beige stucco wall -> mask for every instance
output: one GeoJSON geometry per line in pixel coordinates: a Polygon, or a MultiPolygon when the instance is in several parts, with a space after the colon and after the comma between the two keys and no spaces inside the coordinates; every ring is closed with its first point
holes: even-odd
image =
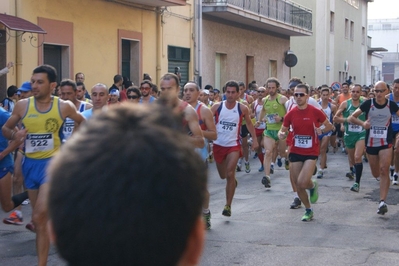
{"type": "Polygon", "coordinates": [[[230,79],[246,82],[246,56],[254,56],[254,79],[259,85],[263,85],[269,76],[269,60],[277,60],[277,78],[282,82],[282,86],[287,87],[289,78],[289,68],[284,65],[284,52],[289,49],[289,38],[286,39],[227,25],[204,19],[203,22],[203,57],[202,80],[202,85],[210,84],[214,85],[215,81],[215,61],[216,53],[221,53],[226,54],[226,71],[225,76],[227,80],[221,82],[225,82],[230,79]]]}
{"type": "MultiPolygon", "coordinates": [[[[167,45],[173,45],[183,47],[192,48],[191,40],[192,22],[169,14],[164,16],[162,27],[155,11],[101,0],[5,0],[0,3],[1,12],[17,16],[37,24],[40,18],[69,22],[73,23],[73,55],[69,56],[72,65],[70,76],[62,78],[74,78],[75,72],[83,72],[86,76],[86,86],[90,87],[99,81],[111,86],[113,76],[120,70],[119,61],[119,46],[118,29],[142,34],[142,57],[140,75],[145,72],[150,74],[157,83],[157,73],[167,73],[167,45]],[[156,53],[162,50],[161,57],[159,61],[156,53]],[[157,31],[158,26],[163,29],[157,31]]],[[[30,43],[12,39],[7,44],[7,61],[18,61],[18,71],[11,71],[7,78],[7,84],[19,84],[29,79],[32,71],[39,64],[39,49],[43,49],[42,45],[38,48],[32,47],[30,43]],[[20,42],[17,48],[16,42],[20,42]]],[[[168,7],[169,11],[191,18],[193,11],[190,5],[180,7],[168,7]]],[[[43,40],[46,44],[46,35],[43,40]]],[[[59,31],[60,37],[63,32],[59,31]]]]}

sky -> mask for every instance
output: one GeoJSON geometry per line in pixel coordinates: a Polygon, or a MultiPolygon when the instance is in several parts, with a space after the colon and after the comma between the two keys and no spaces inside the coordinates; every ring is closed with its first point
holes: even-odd
{"type": "Polygon", "coordinates": [[[384,19],[395,18],[399,18],[399,0],[374,0],[374,2],[369,2],[368,7],[368,19],[384,19]]]}

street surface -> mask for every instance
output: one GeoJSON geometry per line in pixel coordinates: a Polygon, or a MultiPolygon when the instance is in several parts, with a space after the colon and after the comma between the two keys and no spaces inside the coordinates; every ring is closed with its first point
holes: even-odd
{"type": "MultiPolygon", "coordinates": [[[[391,186],[387,201],[388,213],[382,216],[376,214],[379,198],[379,183],[371,176],[368,163],[364,163],[364,172],[360,187],[360,192],[356,193],[348,190],[353,183],[344,176],[348,170],[347,156],[338,151],[335,155],[331,151],[328,155],[328,168],[323,179],[319,179],[319,200],[313,207],[315,214],[313,221],[302,223],[301,218],[304,212],[304,207],[294,210],[288,209],[293,197],[287,171],[282,167],[275,166],[275,173],[271,176],[272,184],[271,189],[265,189],[261,182],[263,174],[258,172],[259,164],[258,159],[250,159],[252,171],[248,174],[244,171],[237,173],[238,187],[233,201],[231,217],[225,217],[221,215],[225,202],[225,180],[219,179],[214,162],[209,165],[209,187],[211,195],[212,229],[208,231],[201,265],[281,265],[285,266],[318,265],[399,265],[399,186],[391,186]]],[[[0,224],[0,266],[12,266],[37,265],[34,234],[24,228],[30,217],[32,208],[28,205],[22,208],[25,225],[19,226],[0,224]]],[[[66,265],[58,256],[54,246],[50,252],[48,265],[66,265]]],[[[1,219],[8,215],[0,211],[1,219]]]]}

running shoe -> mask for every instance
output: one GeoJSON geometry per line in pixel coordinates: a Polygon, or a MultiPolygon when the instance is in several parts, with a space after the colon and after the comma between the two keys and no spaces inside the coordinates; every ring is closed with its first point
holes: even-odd
{"type": "Polygon", "coordinates": [[[236,167],[236,172],[241,172],[241,168],[238,164],[236,167]]]}
{"type": "Polygon", "coordinates": [[[274,172],[274,165],[271,165],[270,168],[270,174],[273,174],[274,172]]]}
{"type": "Polygon", "coordinates": [[[354,183],[350,189],[350,190],[355,192],[359,192],[360,186],[358,183],[354,183]]]}
{"type": "Polygon", "coordinates": [[[378,214],[383,215],[388,212],[388,209],[386,203],[383,201],[381,201],[378,208],[377,213],[378,214]]]}
{"type": "Polygon", "coordinates": [[[318,194],[318,184],[316,180],[311,181],[313,182],[314,186],[311,190],[310,188],[310,202],[312,203],[316,203],[318,199],[319,195],[318,194]]]}
{"type": "Polygon", "coordinates": [[[205,222],[206,228],[208,231],[211,227],[211,212],[209,210],[209,213],[205,214],[204,212],[203,215],[205,222]]]}
{"type": "Polygon", "coordinates": [[[319,179],[323,178],[323,171],[320,169],[317,174],[317,178],[319,179]]]}
{"type": "Polygon", "coordinates": [[[36,233],[35,227],[32,221],[28,223],[25,227],[25,228],[34,233],[36,233]]]}
{"type": "Polygon", "coordinates": [[[309,221],[313,219],[313,215],[314,215],[313,211],[310,209],[306,209],[305,214],[303,215],[301,220],[304,221],[309,221]]]}
{"type": "Polygon", "coordinates": [[[300,201],[299,197],[295,197],[293,202],[291,203],[290,208],[291,209],[296,209],[301,207],[301,199],[300,201]]]}
{"type": "Polygon", "coordinates": [[[264,170],[264,168],[262,164],[261,166],[258,170],[259,172],[263,172],[264,170]]]}
{"type": "Polygon", "coordinates": [[[255,159],[259,156],[258,155],[256,152],[253,157],[253,159],[255,159]]]}
{"type": "Polygon", "coordinates": [[[222,215],[225,216],[230,217],[231,215],[231,207],[227,205],[226,204],[223,210],[222,215]]]}
{"type": "Polygon", "coordinates": [[[271,181],[269,176],[264,176],[262,179],[261,183],[266,187],[264,188],[270,188],[271,186],[271,181]]]}
{"type": "Polygon", "coordinates": [[[347,174],[346,172],[346,177],[350,179],[351,180],[355,179],[354,178],[353,172],[348,172],[347,174]]]}
{"type": "Polygon", "coordinates": [[[30,200],[28,199],[27,199],[23,201],[22,204],[22,205],[26,205],[30,204],[30,200]]]}
{"type": "Polygon", "coordinates": [[[391,165],[390,168],[390,176],[392,181],[392,178],[394,174],[394,169],[391,165]]]}
{"type": "Polygon", "coordinates": [[[279,156],[279,158],[277,158],[277,163],[278,167],[282,167],[282,160],[279,156]]]}
{"type": "Polygon", "coordinates": [[[317,172],[317,168],[316,164],[314,170],[313,174],[314,176],[317,172]]]}
{"type": "Polygon", "coordinates": [[[398,175],[396,174],[394,174],[393,179],[392,185],[398,185],[398,175]]]}
{"type": "Polygon", "coordinates": [[[289,170],[289,161],[287,158],[285,161],[285,169],[288,170],[289,170]]]}
{"type": "Polygon", "coordinates": [[[250,168],[250,163],[249,162],[245,162],[245,171],[246,173],[250,173],[251,169],[250,168]]]}
{"type": "Polygon", "coordinates": [[[18,225],[22,225],[23,223],[23,218],[18,216],[16,212],[17,211],[13,211],[8,218],[4,218],[3,221],[3,223],[8,224],[18,225]]]}

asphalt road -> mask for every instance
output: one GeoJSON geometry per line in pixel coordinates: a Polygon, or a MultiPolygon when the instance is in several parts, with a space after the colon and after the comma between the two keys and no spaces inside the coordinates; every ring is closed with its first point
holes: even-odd
{"type": "MultiPolygon", "coordinates": [[[[359,193],[352,192],[348,189],[354,183],[344,176],[348,169],[347,157],[343,154],[329,152],[328,157],[328,169],[323,179],[319,180],[319,201],[313,205],[315,216],[311,222],[302,222],[301,218],[304,212],[304,208],[294,210],[288,209],[293,197],[287,171],[282,167],[276,167],[272,179],[272,187],[266,190],[261,183],[262,173],[258,173],[259,163],[258,159],[251,159],[252,171],[248,174],[243,171],[237,173],[238,185],[232,206],[232,216],[228,218],[221,215],[225,202],[225,181],[219,178],[214,163],[209,165],[209,188],[211,195],[212,229],[208,231],[201,265],[296,265],[399,265],[399,186],[391,186],[387,201],[388,213],[382,216],[376,214],[379,198],[379,183],[371,176],[368,164],[364,163],[364,171],[359,193]]],[[[35,247],[35,235],[21,226],[6,225],[0,222],[0,266],[29,265],[37,265],[35,247]]],[[[54,247],[51,248],[48,265],[66,265],[59,257],[54,247]]],[[[30,205],[22,206],[26,224],[30,219],[30,205]]],[[[0,211],[0,217],[4,218],[8,215],[0,211]]]]}

